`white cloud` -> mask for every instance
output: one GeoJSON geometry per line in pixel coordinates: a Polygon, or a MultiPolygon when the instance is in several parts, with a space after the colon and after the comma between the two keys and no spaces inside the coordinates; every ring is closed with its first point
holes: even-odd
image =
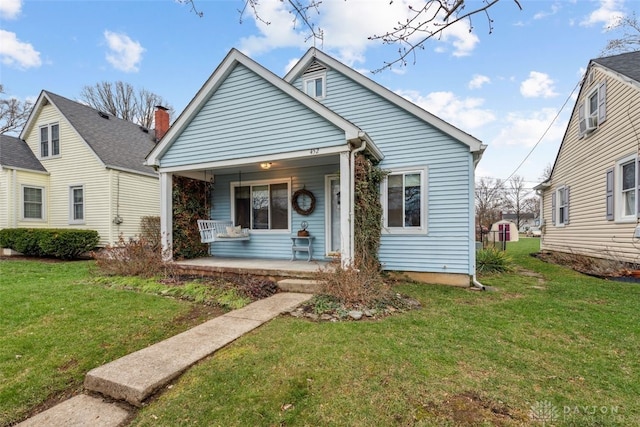
{"type": "Polygon", "coordinates": [[[125,34],[117,33],[105,30],[104,35],[110,50],[106,55],[107,61],[115,68],[121,71],[128,72],[137,72],[139,69],[139,65],[142,58],[142,54],[145,50],[139,42],[131,40],[131,38],[125,34]]]}
{"type": "Polygon", "coordinates": [[[593,25],[602,24],[603,28],[606,29],[617,23],[624,16],[624,12],[621,10],[624,2],[623,0],[599,0],[599,8],[595,10],[586,18],[580,22],[580,25],[588,27],[593,25]]]}
{"type": "Polygon", "coordinates": [[[485,126],[496,119],[494,113],[487,109],[481,108],[484,103],[484,99],[478,98],[471,98],[461,99],[451,92],[433,92],[425,96],[416,91],[397,91],[396,93],[421,107],[429,112],[466,132],[485,126]]]}
{"type": "Polygon", "coordinates": [[[553,5],[552,3],[550,10],[548,11],[542,11],[535,14],[533,18],[535,20],[546,18],[547,16],[551,16],[557,14],[560,9],[560,5],[558,3],[554,3],[553,5]]]}
{"type": "Polygon", "coordinates": [[[486,76],[482,75],[476,74],[469,83],[468,85],[469,89],[479,89],[485,84],[487,84],[491,82],[490,78],[486,76]]]}
{"type": "MultiPolygon", "coordinates": [[[[381,42],[368,40],[369,36],[386,34],[399,22],[406,21],[410,14],[410,0],[399,0],[391,2],[332,1],[322,3],[317,14],[311,9],[309,18],[324,32],[324,40],[316,46],[327,51],[333,51],[338,58],[348,66],[364,62],[366,50],[371,47],[378,47],[381,42]]],[[[262,54],[276,48],[291,47],[309,48],[313,43],[312,38],[305,43],[305,39],[311,32],[299,19],[294,25],[294,17],[289,11],[288,3],[277,0],[263,0],[257,6],[257,11],[260,18],[271,23],[267,25],[256,19],[253,13],[247,14],[253,21],[261,34],[240,39],[240,50],[249,55],[262,54]]],[[[467,56],[476,46],[479,41],[476,35],[469,32],[468,24],[463,21],[446,29],[440,38],[434,38],[426,43],[439,47],[453,46],[453,56],[467,56]]],[[[408,38],[417,41],[422,34],[408,38]]]]}
{"type": "Polygon", "coordinates": [[[555,91],[553,80],[545,73],[534,71],[529,73],[529,78],[521,83],[520,87],[520,91],[523,96],[527,98],[550,98],[558,95],[555,91]]]}
{"type": "Polygon", "coordinates": [[[5,19],[16,19],[20,13],[22,5],[22,0],[2,0],[0,3],[0,18],[5,19]]]}
{"type": "MultiPolygon", "coordinates": [[[[491,144],[496,146],[513,145],[531,147],[535,145],[542,136],[547,128],[554,119],[557,113],[556,109],[546,108],[541,110],[530,113],[515,112],[506,114],[502,128],[491,144]]],[[[558,141],[562,140],[567,125],[567,121],[556,121],[551,127],[545,136],[543,141],[558,141]]]]}
{"type": "Polygon", "coordinates": [[[39,67],[42,63],[39,52],[35,50],[31,44],[20,41],[14,33],[0,29],[0,57],[3,64],[23,69],[34,67],[39,67]]]}

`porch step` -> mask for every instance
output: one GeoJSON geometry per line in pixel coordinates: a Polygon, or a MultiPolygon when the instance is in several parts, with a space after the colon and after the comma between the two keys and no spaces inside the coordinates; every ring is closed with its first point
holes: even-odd
{"type": "Polygon", "coordinates": [[[277,282],[278,287],[283,291],[288,292],[292,292],[305,293],[316,294],[320,293],[321,289],[322,282],[317,280],[305,279],[284,279],[277,282]]]}

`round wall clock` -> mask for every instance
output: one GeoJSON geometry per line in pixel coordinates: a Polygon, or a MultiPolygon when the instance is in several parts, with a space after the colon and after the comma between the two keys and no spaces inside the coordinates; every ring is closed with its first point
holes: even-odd
{"type": "Polygon", "coordinates": [[[294,209],[298,214],[303,215],[308,215],[312,213],[315,209],[316,201],[315,197],[312,192],[303,188],[295,192],[292,197],[292,205],[294,209]]]}

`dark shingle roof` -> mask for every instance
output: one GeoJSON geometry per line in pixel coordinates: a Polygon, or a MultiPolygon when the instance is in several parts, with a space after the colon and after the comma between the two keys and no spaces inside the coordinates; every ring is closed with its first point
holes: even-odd
{"type": "Polygon", "coordinates": [[[2,134],[0,137],[0,166],[10,167],[30,170],[46,172],[46,170],[36,157],[29,147],[26,142],[16,137],[2,134]]]}
{"type": "Polygon", "coordinates": [[[612,56],[594,59],[593,62],[597,63],[603,66],[628,77],[640,83],[640,51],[635,52],[630,52],[612,56]]]}
{"type": "Polygon", "coordinates": [[[146,132],[137,124],[117,118],[113,115],[102,113],[92,108],[47,91],[43,91],[49,100],[54,104],[107,167],[129,170],[147,174],[155,174],[154,168],[143,165],[146,155],[155,147],[154,132],[150,130],[146,132]]]}

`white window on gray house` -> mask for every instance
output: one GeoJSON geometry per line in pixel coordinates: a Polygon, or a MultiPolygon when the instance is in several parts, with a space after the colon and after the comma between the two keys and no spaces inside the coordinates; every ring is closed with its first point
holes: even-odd
{"type": "Polygon", "coordinates": [[[77,186],[71,186],[69,192],[70,210],[70,214],[69,223],[84,223],[85,213],[84,188],[81,184],[77,186]]]}
{"type": "Polygon", "coordinates": [[[326,90],[325,81],[325,74],[320,75],[316,75],[305,77],[303,80],[303,89],[306,94],[314,98],[324,98],[326,90]]]}
{"type": "Polygon", "coordinates": [[[243,228],[249,228],[253,230],[287,230],[290,228],[289,221],[290,216],[289,205],[289,182],[255,182],[244,185],[232,184],[233,212],[234,224],[243,228]]]}
{"type": "Polygon", "coordinates": [[[23,194],[23,219],[28,220],[44,220],[44,188],[39,187],[22,186],[23,194]]]}
{"type": "Polygon", "coordinates": [[[426,174],[426,170],[408,170],[406,171],[392,171],[387,177],[383,185],[383,195],[384,225],[386,230],[390,233],[415,232],[422,232],[426,231],[425,203],[426,199],[426,186],[425,182],[426,174]]]}
{"type": "Polygon", "coordinates": [[[615,167],[608,170],[606,174],[606,181],[607,219],[625,222],[634,222],[637,220],[639,211],[640,183],[638,177],[638,170],[639,166],[637,156],[631,155],[622,159],[617,162],[615,167]]]}
{"type": "Polygon", "coordinates": [[[553,225],[560,226],[566,226],[569,222],[569,187],[565,186],[561,186],[555,190],[552,194],[552,221],[553,225]]]}
{"type": "Polygon", "coordinates": [[[586,93],[587,94],[583,102],[580,103],[578,107],[579,131],[580,136],[583,136],[592,132],[598,128],[606,119],[606,82],[604,79],[586,93]]]}
{"type": "Polygon", "coordinates": [[[40,157],[45,158],[53,156],[57,156],[60,154],[59,133],[59,124],[51,124],[40,127],[40,157]]]}

